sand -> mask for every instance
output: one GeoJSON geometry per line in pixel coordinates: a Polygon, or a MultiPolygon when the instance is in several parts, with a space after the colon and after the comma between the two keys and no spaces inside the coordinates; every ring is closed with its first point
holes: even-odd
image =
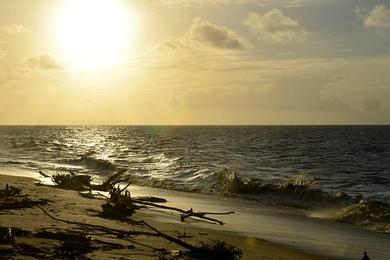
{"type": "MultiPolygon", "coordinates": [[[[185,233],[188,237],[186,241],[195,244],[201,242],[210,243],[217,240],[222,240],[241,249],[243,253],[242,259],[332,259],[326,257],[313,255],[291,247],[236,233],[223,230],[225,226],[216,229],[213,224],[191,220],[187,223],[178,222],[178,214],[169,214],[145,208],[138,211],[132,218],[138,220],[144,220],[161,231],[173,236],[185,233]]],[[[105,201],[87,199],[80,197],[78,192],[34,185],[35,179],[5,175],[0,175],[0,188],[7,184],[21,188],[31,199],[48,198],[53,201],[43,207],[53,216],[70,221],[75,221],[98,225],[124,230],[137,230],[137,228],[127,223],[104,219],[96,215],[101,211],[101,205],[105,201]]],[[[148,245],[160,248],[166,248],[170,250],[184,249],[161,238],[154,238],[143,236],[134,237],[133,242],[126,243],[119,239],[106,238],[96,234],[91,236],[94,239],[126,245],[134,245],[134,249],[97,250],[86,255],[93,259],[155,259],[157,252],[143,245],[148,245]]],[[[50,218],[39,209],[35,207],[14,210],[0,211],[0,227],[16,227],[31,231],[43,230],[69,230],[76,229],[76,226],[56,221],[50,218]]],[[[44,250],[52,250],[59,245],[51,241],[44,241],[34,238],[24,238],[23,243],[28,243],[44,250]]],[[[141,193],[138,186],[138,193],[141,193]]],[[[170,196],[170,200],[175,198],[170,196]]]]}

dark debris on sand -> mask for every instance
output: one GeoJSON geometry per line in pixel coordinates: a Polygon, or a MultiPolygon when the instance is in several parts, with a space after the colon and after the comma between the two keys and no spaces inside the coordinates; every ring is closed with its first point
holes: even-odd
{"type": "Polygon", "coordinates": [[[51,259],[88,259],[85,255],[97,248],[97,246],[93,247],[92,244],[91,239],[84,233],[72,231],[43,231],[33,232],[11,227],[2,227],[0,230],[0,256],[5,259],[11,259],[15,257],[23,257],[27,256],[40,259],[46,258],[51,259]],[[41,243],[36,243],[34,239],[40,239],[41,243]],[[46,246],[42,246],[44,240],[46,242],[46,246]],[[22,240],[23,242],[18,242],[22,240]]]}
{"type": "Polygon", "coordinates": [[[4,190],[0,190],[0,211],[5,210],[9,210],[25,208],[29,208],[33,207],[37,205],[46,205],[46,204],[51,201],[47,199],[41,199],[35,200],[31,199],[25,194],[23,194],[22,189],[16,187],[10,186],[7,183],[4,190]]]}
{"type": "MultiPolygon", "coordinates": [[[[125,176],[126,170],[122,169],[107,177],[102,183],[97,185],[92,183],[92,176],[84,174],[76,174],[72,172],[61,174],[61,173],[50,176],[46,174],[39,170],[39,174],[46,178],[50,178],[57,188],[69,190],[83,191],[90,190],[105,191],[109,191],[117,185],[117,184],[125,182],[129,182],[130,176],[125,176]]],[[[38,183],[38,185],[45,185],[38,183]]]]}
{"type": "Polygon", "coordinates": [[[231,212],[214,213],[210,212],[197,212],[192,209],[187,210],[161,205],[167,201],[163,198],[149,197],[132,198],[128,189],[130,182],[123,188],[113,186],[128,179],[122,176],[124,172],[120,171],[108,177],[101,185],[91,185],[91,176],[69,174],[52,176],[57,188],[69,189],[79,191],[88,188],[91,194],[90,199],[96,199],[92,192],[92,188],[98,188],[102,190],[108,189],[110,196],[106,197],[99,216],[106,218],[122,221],[130,225],[128,230],[119,230],[108,227],[63,219],[53,216],[41,206],[47,204],[50,200],[31,200],[20,189],[6,185],[5,189],[0,191],[0,209],[17,209],[29,207],[36,207],[53,220],[68,224],[69,230],[40,230],[30,231],[9,227],[0,227],[0,256],[9,259],[27,257],[42,259],[89,259],[88,254],[101,250],[114,250],[118,249],[129,250],[137,250],[152,249],[154,258],[163,259],[239,259],[242,254],[240,249],[221,241],[208,244],[204,243],[194,244],[187,242],[188,236],[184,240],[180,235],[174,236],[161,231],[142,220],[135,220],[131,219],[132,214],[141,208],[147,208],[154,207],[166,210],[179,212],[182,221],[189,217],[193,217],[222,225],[222,222],[206,215],[226,215],[235,213],[231,212]],[[136,238],[140,236],[157,238],[170,244],[177,249],[171,250],[155,247],[154,242],[137,242],[136,238]],[[110,241],[96,239],[96,234],[102,238],[111,237],[110,241]]]}

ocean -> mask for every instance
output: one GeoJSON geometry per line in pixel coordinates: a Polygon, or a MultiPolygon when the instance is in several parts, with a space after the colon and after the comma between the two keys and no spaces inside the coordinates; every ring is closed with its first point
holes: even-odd
{"type": "Polygon", "coordinates": [[[0,131],[0,167],[14,167],[55,174],[69,171],[92,174],[98,179],[124,168],[132,177],[132,181],[137,184],[162,188],[224,196],[233,196],[278,205],[315,209],[356,205],[361,206],[362,200],[379,202],[374,208],[380,207],[385,218],[386,228],[389,228],[390,178],[390,127],[386,126],[1,126],[0,131]]]}

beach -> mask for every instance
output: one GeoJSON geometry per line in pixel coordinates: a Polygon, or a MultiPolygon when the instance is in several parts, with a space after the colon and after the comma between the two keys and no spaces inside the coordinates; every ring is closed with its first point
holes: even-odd
{"type": "Polygon", "coordinates": [[[0,0],[0,259],[134,259],[185,260],[292,259],[390,260],[390,116],[390,0],[363,1],[345,0],[158,0],[148,1],[112,0],[48,0],[30,1],[0,0]]]}
{"type": "MultiPolygon", "coordinates": [[[[374,259],[387,259],[390,255],[386,249],[390,239],[387,234],[366,230],[352,225],[305,216],[298,211],[287,208],[278,208],[262,206],[255,202],[233,198],[214,196],[132,185],[128,189],[132,196],[153,196],[167,199],[167,206],[210,212],[218,212],[235,211],[236,214],[217,217],[226,224],[219,225],[188,217],[185,222],[181,222],[178,213],[149,207],[138,210],[130,219],[143,220],[159,230],[176,237],[184,234],[186,241],[194,244],[224,241],[242,250],[242,259],[360,259],[363,250],[367,250],[374,259]]],[[[104,219],[98,216],[104,200],[82,198],[77,191],[65,190],[50,187],[34,185],[37,181],[43,183],[48,180],[34,171],[14,168],[3,168],[0,172],[0,188],[7,184],[20,188],[33,199],[48,199],[52,200],[46,205],[42,206],[50,215],[63,220],[80,222],[123,230],[133,230],[134,226],[122,222],[104,219]]],[[[15,227],[30,231],[45,230],[60,230],[64,231],[76,229],[77,225],[69,225],[52,219],[38,208],[34,207],[3,211],[0,213],[1,227],[15,227]]],[[[161,238],[157,239],[145,236],[137,236],[133,241],[139,244],[129,243],[135,246],[133,250],[125,249],[104,251],[100,250],[86,254],[93,259],[153,259],[157,256],[155,250],[142,245],[149,245],[170,250],[184,249],[161,238]]],[[[101,241],[107,239],[95,235],[91,238],[101,241]]],[[[109,241],[121,244],[123,241],[110,238],[109,241]]],[[[28,242],[37,245],[33,238],[28,242]]]]}
{"type": "MultiPolygon", "coordinates": [[[[229,230],[228,216],[225,217],[227,224],[216,229],[215,225],[192,220],[182,224],[176,214],[165,214],[155,210],[141,209],[131,218],[144,220],[158,229],[174,236],[179,232],[183,232],[190,237],[187,242],[196,243],[202,242],[207,243],[218,240],[222,240],[241,249],[243,253],[242,259],[333,259],[327,257],[314,255],[292,247],[237,233],[229,230]]],[[[36,186],[32,178],[0,174],[0,188],[8,184],[20,188],[33,199],[47,198],[53,201],[42,207],[50,214],[60,219],[74,221],[126,230],[135,228],[128,224],[101,218],[95,215],[101,210],[102,201],[83,198],[75,191],[56,189],[50,187],[36,186]]],[[[75,229],[75,225],[71,225],[53,220],[42,212],[38,207],[2,211],[0,214],[1,227],[12,227],[30,231],[45,230],[64,230],[75,229]]],[[[134,249],[125,249],[105,251],[101,250],[86,254],[93,259],[154,259],[157,253],[142,244],[172,249],[183,249],[161,239],[139,236],[134,239],[136,243],[134,249]]],[[[46,241],[24,238],[22,242],[31,244],[46,250],[53,250],[46,241]]],[[[142,194],[142,188],[138,187],[133,194],[142,194]]],[[[93,239],[103,240],[108,238],[92,235],[93,239]]],[[[184,200],[177,198],[178,202],[184,200]]],[[[122,243],[119,239],[116,243],[122,243]]]]}

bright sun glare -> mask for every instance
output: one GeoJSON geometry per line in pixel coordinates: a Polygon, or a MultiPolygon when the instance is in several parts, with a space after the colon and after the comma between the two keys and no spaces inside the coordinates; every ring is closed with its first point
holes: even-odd
{"type": "Polygon", "coordinates": [[[130,11],[117,0],[66,0],[60,7],[55,17],[54,27],[56,40],[62,55],[73,67],[86,67],[93,68],[116,64],[120,63],[123,59],[123,53],[125,49],[134,39],[136,27],[135,26],[135,17],[130,11]]]}

